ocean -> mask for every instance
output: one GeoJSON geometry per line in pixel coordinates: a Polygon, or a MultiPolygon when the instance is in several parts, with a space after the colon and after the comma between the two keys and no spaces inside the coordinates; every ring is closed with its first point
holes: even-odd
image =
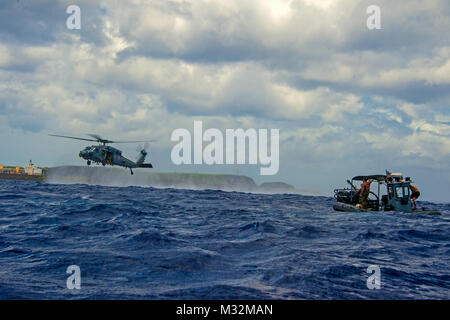
{"type": "Polygon", "coordinates": [[[79,184],[50,184],[28,181],[0,181],[0,299],[450,299],[450,203],[419,202],[420,206],[442,211],[440,216],[415,215],[395,212],[365,213],[343,213],[332,211],[333,198],[292,194],[259,194],[205,190],[159,189],[147,187],[113,187],[79,184]],[[77,265],[80,271],[80,289],[69,289],[67,267],[77,265]],[[369,265],[379,269],[379,289],[368,286],[375,273],[368,272],[369,265]]]}

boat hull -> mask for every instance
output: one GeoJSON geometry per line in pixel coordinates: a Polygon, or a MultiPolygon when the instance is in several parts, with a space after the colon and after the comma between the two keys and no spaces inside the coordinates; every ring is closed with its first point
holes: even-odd
{"type": "Polygon", "coordinates": [[[409,212],[413,214],[417,214],[434,215],[441,215],[440,211],[436,210],[414,210],[411,212],[409,212]]]}
{"type": "MultiPolygon", "coordinates": [[[[375,211],[363,209],[354,205],[344,203],[340,202],[336,202],[333,206],[334,211],[345,212],[375,212],[375,211]]],[[[437,210],[427,210],[423,209],[421,210],[414,210],[410,212],[405,212],[408,213],[415,214],[436,215],[441,215],[441,213],[437,210]]]]}
{"type": "Polygon", "coordinates": [[[344,203],[340,202],[336,202],[333,206],[333,208],[335,211],[346,212],[358,212],[367,211],[354,205],[344,203]]]}

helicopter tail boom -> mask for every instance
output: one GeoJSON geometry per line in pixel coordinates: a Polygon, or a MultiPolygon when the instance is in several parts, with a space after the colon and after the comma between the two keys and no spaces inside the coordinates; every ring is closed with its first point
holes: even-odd
{"type": "Polygon", "coordinates": [[[144,164],[145,163],[141,164],[140,163],[139,168],[153,168],[153,165],[150,163],[146,163],[144,164]]]}

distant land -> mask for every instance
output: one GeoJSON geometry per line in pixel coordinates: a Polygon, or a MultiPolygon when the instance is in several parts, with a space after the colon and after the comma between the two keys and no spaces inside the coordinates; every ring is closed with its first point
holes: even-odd
{"type": "Polygon", "coordinates": [[[130,174],[129,170],[125,170],[121,168],[101,167],[71,166],[58,166],[44,169],[45,174],[44,181],[51,183],[74,183],[91,184],[111,186],[147,186],[159,188],[203,189],[213,189],[218,190],[263,193],[300,193],[293,186],[282,182],[267,182],[258,186],[252,178],[240,175],[222,174],[186,173],[170,172],[152,172],[136,170],[134,175],[130,174]]]}

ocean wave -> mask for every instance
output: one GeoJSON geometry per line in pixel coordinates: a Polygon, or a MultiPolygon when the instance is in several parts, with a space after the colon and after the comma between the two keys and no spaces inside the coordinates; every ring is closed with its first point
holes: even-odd
{"type": "Polygon", "coordinates": [[[332,210],[333,198],[285,194],[270,195],[210,190],[189,190],[87,185],[81,184],[64,185],[19,181],[0,181],[2,206],[0,220],[0,299],[289,299],[447,299],[450,295],[449,261],[450,249],[450,204],[427,202],[426,207],[441,209],[442,216],[410,215],[396,212],[378,213],[340,213],[332,210]],[[82,273],[82,290],[75,296],[66,287],[66,270],[69,265],[79,265],[82,273]],[[380,266],[382,290],[368,290],[366,282],[368,277],[367,268],[371,265],[380,266]]]}

